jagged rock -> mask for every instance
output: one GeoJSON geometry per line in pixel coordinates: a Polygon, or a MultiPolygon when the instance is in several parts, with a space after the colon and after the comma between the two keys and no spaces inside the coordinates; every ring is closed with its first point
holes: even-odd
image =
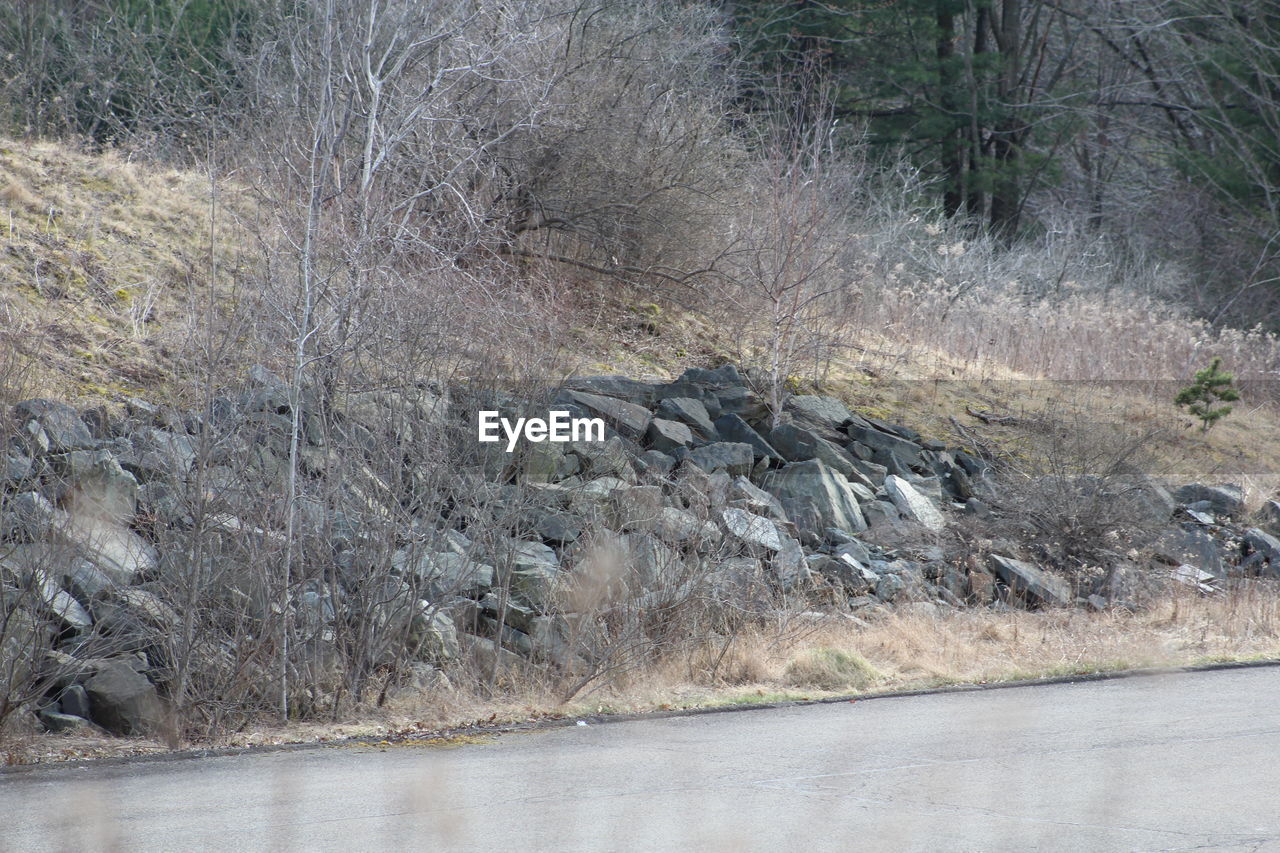
{"type": "Polygon", "coordinates": [[[162,722],[163,707],[154,687],[146,677],[135,671],[133,667],[121,661],[112,660],[103,663],[84,686],[90,702],[93,721],[114,734],[125,735],[145,734],[157,730],[162,722]]]}
{"type": "Polygon", "coordinates": [[[863,444],[877,454],[872,460],[893,469],[892,460],[896,460],[898,464],[906,468],[920,464],[921,448],[912,441],[871,426],[862,426],[852,422],[846,428],[846,432],[853,441],[863,444]]]}
{"type": "Polygon", "coordinates": [[[812,431],[790,424],[780,424],[771,431],[768,438],[770,444],[788,461],[796,462],[811,459],[818,459],[847,479],[855,475],[854,459],[849,452],[820,437],[812,431]]]}
{"type": "Polygon", "coordinates": [[[1260,555],[1260,560],[1256,561],[1253,567],[1260,574],[1275,577],[1280,577],[1280,539],[1270,535],[1258,528],[1250,528],[1243,534],[1243,541],[1246,551],[1246,557],[1253,555],[1260,555]]]}
{"type": "Polygon", "coordinates": [[[618,375],[578,377],[571,378],[565,382],[565,387],[571,390],[619,399],[636,405],[648,407],[653,406],[658,388],[653,384],[618,375]]]}
{"type": "Polygon", "coordinates": [[[40,722],[46,730],[52,733],[84,733],[100,733],[99,729],[88,720],[79,716],[43,708],[37,715],[40,722]]]}
{"type": "Polygon", "coordinates": [[[876,499],[868,502],[863,502],[861,506],[867,525],[871,528],[885,527],[897,524],[902,517],[896,505],[890,501],[876,499]]]}
{"type": "Polygon", "coordinates": [[[693,443],[694,438],[690,429],[685,423],[659,418],[654,418],[649,425],[646,435],[647,440],[654,449],[664,452],[669,452],[679,448],[687,447],[693,443]]]}
{"type": "Polygon", "coordinates": [[[738,504],[749,511],[758,515],[763,515],[784,523],[790,521],[781,504],[774,496],[756,486],[747,478],[743,476],[738,476],[730,483],[727,498],[730,503],[738,504]]]}
{"type": "Polygon", "coordinates": [[[907,584],[900,575],[893,573],[886,573],[878,576],[874,586],[874,593],[876,598],[885,603],[892,603],[897,600],[906,588],[907,584]]]}
{"type": "Polygon", "coordinates": [[[494,672],[519,671],[526,665],[525,660],[517,654],[501,646],[488,638],[468,634],[460,637],[465,653],[471,658],[474,671],[486,673],[494,672]]]}
{"type": "Polygon", "coordinates": [[[53,468],[63,482],[62,501],[72,515],[88,515],[97,518],[121,521],[131,518],[136,511],[138,483],[134,476],[124,470],[113,456],[105,450],[87,451],[81,450],[50,457],[53,468]]]}
{"type": "Polygon", "coordinates": [[[689,452],[688,459],[700,468],[709,473],[724,471],[730,476],[745,475],[751,472],[755,461],[752,447],[748,444],[729,442],[716,442],[696,448],[689,452]]]}
{"type": "Polygon", "coordinates": [[[804,549],[796,539],[788,535],[780,533],[780,548],[774,553],[770,562],[781,585],[784,590],[789,590],[808,577],[809,572],[804,549]]]}
{"type": "Polygon", "coordinates": [[[1273,534],[1280,534],[1280,501],[1273,500],[1269,500],[1264,503],[1259,512],[1259,519],[1263,527],[1273,534]]]}
{"type": "Polygon", "coordinates": [[[636,486],[614,491],[610,496],[611,510],[609,514],[612,526],[616,529],[627,531],[652,531],[657,522],[663,505],[663,496],[661,488],[657,486],[636,486]]]}
{"type": "Polygon", "coordinates": [[[652,535],[647,533],[630,533],[621,538],[625,548],[625,565],[630,567],[633,574],[644,588],[651,588],[662,583],[665,578],[669,578],[680,563],[680,558],[675,552],[652,535]]]}
{"type": "Polygon", "coordinates": [[[93,619],[81,604],[71,595],[58,587],[57,583],[42,570],[37,570],[32,579],[38,594],[50,613],[56,617],[65,627],[78,632],[87,630],[93,625],[93,619]]]}
{"type": "Polygon", "coordinates": [[[533,522],[533,527],[536,532],[543,540],[561,545],[565,545],[577,540],[583,531],[583,520],[574,514],[563,511],[552,510],[544,512],[536,512],[533,522]]]}
{"type": "Polygon", "coordinates": [[[81,684],[69,684],[61,692],[58,697],[59,708],[64,713],[87,719],[91,715],[91,710],[88,695],[84,688],[81,684]]]}
{"type": "MultiPolygon", "coordinates": [[[[45,547],[34,545],[15,545],[0,547],[0,625],[3,625],[4,613],[8,590],[3,588],[10,579],[14,586],[30,592],[17,593],[13,600],[26,600],[33,606],[38,602],[40,611],[56,619],[59,624],[74,631],[84,631],[92,625],[93,619],[77,599],[61,588],[57,569],[61,555],[45,547]]],[[[0,637],[5,633],[0,628],[0,637]]]]}
{"type": "Polygon", "coordinates": [[[190,470],[196,458],[196,451],[190,439],[186,436],[154,428],[147,428],[133,432],[126,443],[126,449],[116,454],[117,460],[122,468],[135,477],[138,482],[162,481],[186,475],[190,470]]]}
{"type": "Polygon", "coordinates": [[[723,441],[749,444],[756,458],[772,459],[780,462],[785,461],[780,453],[774,448],[754,429],[736,414],[726,414],[716,420],[715,425],[716,431],[723,441]]]}
{"type": "Polygon", "coordinates": [[[943,530],[946,525],[945,519],[936,506],[910,483],[894,475],[888,475],[885,480],[885,488],[897,508],[905,517],[922,525],[928,529],[935,532],[943,530]]]}
{"type": "Polygon", "coordinates": [[[701,521],[691,513],[674,507],[664,506],[660,510],[653,532],[662,541],[669,544],[681,544],[700,539],[710,541],[716,538],[717,531],[709,523],[701,521]]]}
{"type": "Polygon", "coordinates": [[[556,483],[577,473],[581,464],[577,454],[567,454],[561,444],[553,442],[529,443],[526,447],[520,464],[521,472],[520,478],[523,482],[538,483],[556,483]]]}
{"type": "Polygon", "coordinates": [[[555,398],[558,403],[570,403],[579,406],[595,416],[601,418],[621,435],[630,439],[639,439],[644,436],[652,418],[651,413],[642,406],[609,397],[565,389],[555,398]]]}
{"type": "Polygon", "coordinates": [[[1201,484],[1188,484],[1178,489],[1175,496],[1178,503],[1189,505],[1206,500],[1215,514],[1233,518],[1242,513],[1244,505],[1243,491],[1238,485],[1230,484],[1212,486],[1201,484]]]}
{"type": "Polygon", "coordinates": [[[988,562],[996,576],[1006,583],[1014,594],[1031,603],[1039,603],[1062,606],[1070,605],[1074,601],[1069,584],[1065,581],[1053,576],[1031,564],[998,555],[991,554],[988,562]]]}
{"type": "Polygon", "coordinates": [[[717,393],[716,397],[720,404],[721,414],[735,414],[749,422],[763,420],[768,414],[768,408],[758,395],[750,389],[744,386],[734,386],[717,393]]]}
{"type": "Polygon", "coordinates": [[[720,403],[713,388],[704,383],[693,382],[682,378],[658,387],[658,396],[660,400],[671,399],[687,399],[694,400],[701,404],[705,410],[709,420],[713,421],[721,415],[720,403]]]}
{"type": "Polygon", "coordinates": [[[799,420],[815,426],[835,431],[840,430],[852,417],[847,407],[840,401],[832,397],[812,395],[796,395],[789,398],[783,408],[799,420]]]}
{"type": "Polygon", "coordinates": [[[47,538],[50,530],[61,515],[47,498],[37,492],[24,492],[8,497],[4,503],[5,511],[2,534],[4,539],[16,541],[32,541],[47,538]]]}
{"type": "Polygon", "coordinates": [[[639,448],[618,436],[612,436],[603,442],[579,441],[563,445],[582,460],[585,475],[595,479],[606,477],[615,477],[633,485],[637,482],[635,470],[630,461],[641,454],[639,448]]]}
{"type": "Polygon", "coordinates": [[[806,499],[811,501],[820,521],[819,529],[833,527],[853,535],[867,528],[855,495],[846,480],[819,460],[814,460],[791,463],[776,471],[771,471],[763,478],[762,487],[783,501],[785,507],[787,499],[806,499]]]}
{"type": "Polygon", "coordinates": [[[668,477],[676,464],[676,460],[670,455],[653,449],[645,451],[637,460],[648,476],[654,479],[662,480],[668,477]]]}
{"type": "Polygon", "coordinates": [[[870,584],[863,574],[862,569],[846,561],[823,554],[814,554],[807,558],[808,566],[811,571],[841,586],[847,595],[863,595],[870,589],[870,584]]]}
{"type": "Polygon", "coordinates": [[[972,564],[968,569],[966,576],[969,591],[968,600],[979,605],[985,605],[991,603],[995,597],[995,578],[991,573],[982,568],[972,564]]]}
{"type": "Polygon", "coordinates": [[[158,565],[158,554],[152,546],[123,524],[86,516],[69,515],[57,529],[57,533],[69,543],[77,547],[86,558],[119,585],[127,586],[140,576],[154,573],[158,565]]]}
{"type": "Polygon", "coordinates": [[[0,484],[11,486],[21,483],[31,476],[34,470],[34,463],[30,457],[15,449],[0,454],[0,484]]]}
{"type": "Polygon", "coordinates": [[[1177,503],[1167,490],[1158,484],[1147,480],[1121,485],[1124,500],[1133,513],[1137,522],[1153,525],[1161,525],[1169,521],[1177,509],[1177,503]]]}
{"type": "Polygon", "coordinates": [[[885,466],[855,458],[852,464],[858,476],[852,479],[860,481],[872,489],[878,489],[883,485],[885,478],[888,474],[888,470],[885,466]]]}
{"type": "Polygon", "coordinates": [[[837,558],[841,558],[847,556],[854,560],[858,565],[868,565],[872,558],[870,553],[865,545],[855,539],[845,542],[835,547],[832,553],[837,558]]]}
{"type": "Polygon", "coordinates": [[[732,386],[741,385],[743,380],[736,366],[728,363],[719,367],[712,369],[693,367],[686,369],[678,381],[692,382],[712,386],[732,386]]]}
{"type": "Polygon", "coordinates": [[[1182,564],[1169,571],[1169,578],[1177,583],[1192,587],[1204,594],[1212,594],[1218,590],[1213,585],[1217,578],[1213,575],[1188,564],[1182,564]]]}
{"type": "Polygon", "coordinates": [[[404,575],[412,575],[430,583],[436,595],[479,595],[493,586],[495,582],[495,570],[493,566],[470,559],[454,552],[415,553],[408,551],[400,551],[393,558],[393,566],[404,575]]]}
{"type": "Polygon", "coordinates": [[[419,600],[413,617],[410,623],[410,644],[419,658],[440,662],[450,661],[460,657],[461,651],[456,626],[446,613],[423,600],[419,600]]]}
{"type": "Polygon", "coordinates": [[[534,643],[527,633],[509,625],[501,625],[493,618],[482,616],[477,621],[478,627],[492,638],[497,638],[503,647],[507,648],[526,658],[531,657],[534,650],[534,643]]]}
{"type": "Polygon", "coordinates": [[[1164,533],[1154,540],[1151,547],[1153,557],[1169,564],[1190,564],[1215,576],[1222,577],[1227,575],[1221,549],[1215,539],[1201,530],[1177,528],[1164,533]]]}
{"type": "Polygon", "coordinates": [[[650,533],[617,534],[610,531],[599,531],[587,542],[580,542],[567,558],[575,563],[570,578],[594,591],[593,595],[619,594],[625,590],[654,589],[665,578],[670,578],[673,570],[681,564],[680,556],[650,533]]]}
{"type": "Polygon", "coordinates": [[[699,400],[686,397],[668,397],[659,403],[655,413],[657,417],[680,422],[696,430],[704,440],[713,441],[720,439],[704,404],[699,400]]]}
{"type": "MultiPolygon", "coordinates": [[[[41,452],[63,453],[94,448],[98,444],[75,409],[65,404],[46,399],[34,399],[18,403],[13,410],[18,420],[29,425],[34,422],[43,438],[38,444],[41,452]]],[[[35,436],[34,432],[28,431],[28,435],[35,436]]]]}
{"type": "Polygon", "coordinates": [[[945,593],[944,598],[951,604],[955,606],[962,606],[965,599],[969,592],[967,580],[965,573],[955,565],[947,563],[940,566],[936,580],[939,589],[945,593]]]}
{"type": "Polygon", "coordinates": [[[774,522],[741,509],[730,508],[722,511],[721,516],[727,530],[739,540],[749,545],[763,548],[775,552],[782,549],[781,537],[774,522]]]}
{"type": "Polygon", "coordinates": [[[512,541],[510,550],[503,555],[511,564],[511,592],[522,600],[542,611],[548,610],[551,595],[559,574],[559,560],[555,552],[543,543],[526,541],[512,541]]]}

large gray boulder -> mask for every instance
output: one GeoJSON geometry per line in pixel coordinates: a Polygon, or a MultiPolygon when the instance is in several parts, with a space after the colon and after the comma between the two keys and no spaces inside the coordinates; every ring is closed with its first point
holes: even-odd
{"type": "Polygon", "coordinates": [[[560,443],[550,442],[526,443],[520,465],[520,481],[528,483],[553,483],[558,482],[578,472],[581,464],[580,457],[575,454],[567,454],[560,443]]]}
{"type": "Polygon", "coordinates": [[[605,375],[603,376],[575,377],[566,381],[565,387],[572,390],[607,397],[615,398],[634,404],[647,407],[653,404],[658,389],[654,384],[619,375],[605,375]]]}
{"type": "Polygon", "coordinates": [[[414,614],[410,621],[410,643],[417,657],[438,662],[450,661],[460,657],[461,651],[456,627],[453,621],[446,613],[423,600],[419,600],[414,614]]]}
{"type": "Polygon", "coordinates": [[[785,461],[782,455],[764,439],[761,435],[739,416],[735,414],[723,415],[715,421],[716,430],[723,441],[743,443],[751,446],[756,458],[766,458],[779,461],[785,461]]]}
{"type": "Polygon", "coordinates": [[[655,484],[619,489],[609,495],[609,521],[614,529],[630,531],[652,531],[657,523],[663,506],[663,496],[661,488],[655,484]]]}
{"type": "Polygon", "coordinates": [[[693,443],[694,438],[690,428],[686,423],[659,418],[654,418],[647,429],[646,436],[649,444],[652,448],[669,454],[679,448],[687,447],[693,443]]]}
{"type": "Polygon", "coordinates": [[[1257,573],[1265,576],[1280,577],[1280,539],[1265,532],[1258,528],[1250,528],[1244,533],[1243,540],[1244,546],[1249,553],[1246,561],[1257,573]]]}
{"type": "Polygon", "coordinates": [[[147,678],[122,661],[113,660],[102,663],[94,675],[84,685],[90,704],[93,721],[114,734],[123,735],[134,735],[150,733],[158,729],[162,721],[163,707],[154,687],[147,678]]]}
{"type": "Polygon", "coordinates": [[[774,522],[766,518],[752,514],[742,509],[734,508],[723,509],[721,514],[726,530],[738,540],[749,546],[765,549],[772,552],[776,552],[782,549],[782,537],[774,522]]]}
{"type": "Polygon", "coordinates": [[[888,475],[885,479],[885,490],[903,516],[935,532],[943,530],[947,524],[941,512],[931,500],[923,495],[907,481],[895,475],[888,475]]]}
{"type": "Polygon", "coordinates": [[[136,510],[138,483],[133,475],[125,471],[111,454],[104,450],[95,451],[79,450],[51,457],[53,469],[61,479],[62,504],[74,515],[89,515],[100,518],[122,521],[131,518],[136,510]]]}
{"type": "Polygon", "coordinates": [[[195,448],[189,437],[154,428],[145,428],[136,431],[129,436],[127,450],[116,455],[120,465],[140,482],[162,481],[183,476],[189,472],[196,458],[195,448]]]}
{"type": "Polygon", "coordinates": [[[0,483],[11,487],[20,483],[30,477],[34,470],[34,464],[32,458],[16,448],[10,448],[6,451],[0,451],[0,483]]]}
{"type": "Polygon", "coordinates": [[[42,452],[62,453],[93,448],[97,443],[76,410],[66,404],[47,399],[35,399],[18,403],[14,408],[14,414],[23,427],[23,431],[36,445],[36,449],[42,452]]]}
{"type": "Polygon", "coordinates": [[[517,598],[543,612],[550,606],[552,593],[560,573],[559,560],[554,550],[540,542],[513,540],[510,544],[510,549],[500,556],[504,563],[509,561],[511,574],[511,591],[517,598]]]}
{"type": "Polygon", "coordinates": [[[609,397],[565,389],[556,398],[557,403],[568,403],[576,405],[593,415],[602,419],[620,434],[634,440],[643,437],[652,418],[651,412],[642,406],[609,397]]]}
{"type": "Polygon", "coordinates": [[[1032,604],[1037,603],[1049,605],[1064,606],[1074,603],[1071,588],[1067,582],[1048,573],[1029,563],[994,554],[989,556],[988,563],[994,574],[1006,583],[1015,595],[1032,604]]]}
{"type": "Polygon", "coordinates": [[[769,414],[768,407],[757,393],[746,387],[740,385],[729,387],[716,393],[716,397],[720,405],[722,414],[735,414],[750,422],[756,422],[761,420],[769,414]]]}
{"type": "Polygon", "coordinates": [[[753,447],[745,443],[725,442],[716,442],[696,448],[689,452],[688,458],[701,469],[710,473],[724,470],[730,477],[750,474],[755,462],[753,447]]]}
{"type": "Polygon", "coordinates": [[[812,459],[818,459],[847,479],[856,475],[855,460],[848,451],[822,438],[812,431],[792,424],[780,424],[771,431],[768,438],[769,443],[785,460],[796,462],[812,459]]]}
{"type": "Polygon", "coordinates": [[[659,541],[670,544],[682,544],[692,542],[713,542],[717,538],[718,530],[708,522],[700,520],[690,512],[675,507],[665,506],[660,509],[653,530],[659,541]]]}
{"type": "Polygon", "coordinates": [[[1263,505],[1258,514],[1260,522],[1265,529],[1274,534],[1280,534],[1280,501],[1274,500],[1268,500],[1263,505]]]}
{"type": "MultiPolygon", "coordinates": [[[[67,555],[58,550],[39,545],[0,545],[0,585],[8,581],[24,590],[20,599],[27,603],[39,603],[43,612],[54,617],[62,626],[78,632],[88,629],[93,623],[92,617],[77,599],[60,586],[61,568],[67,555]]],[[[4,590],[0,587],[0,609],[5,604],[4,590]]],[[[0,626],[3,626],[3,609],[0,610],[0,626]]]]}
{"type": "Polygon", "coordinates": [[[702,438],[709,441],[717,440],[717,434],[708,412],[702,401],[687,397],[668,397],[659,403],[655,413],[657,417],[681,422],[698,431],[702,438]]]}
{"type": "Polygon", "coordinates": [[[405,550],[393,556],[393,566],[404,575],[411,575],[430,584],[436,595],[454,595],[475,596],[491,588],[495,582],[495,570],[493,566],[469,558],[451,551],[416,553],[405,550]]]}
{"type": "Polygon", "coordinates": [[[796,395],[789,398],[783,409],[792,414],[796,419],[808,424],[830,430],[840,430],[851,418],[851,414],[846,406],[839,400],[828,396],[806,395],[796,395]]]}
{"type": "Polygon", "coordinates": [[[777,521],[786,522],[790,521],[777,498],[755,485],[747,477],[739,476],[730,483],[727,495],[728,502],[746,509],[754,514],[767,516],[777,521]]]}
{"type": "Polygon", "coordinates": [[[1244,506],[1243,491],[1240,486],[1232,484],[1215,485],[1187,484],[1178,489],[1174,498],[1181,504],[1186,505],[1207,502],[1212,513],[1232,518],[1236,517],[1242,513],[1244,506]]]}
{"type": "Polygon", "coordinates": [[[823,528],[832,527],[852,535],[865,530],[867,526],[859,507],[857,499],[848,481],[819,460],[815,459],[789,464],[776,471],[767,472],[761,486],[786,504],[788,500],[811,503],[823,528]]]}
{"type": "Polygon", "coordinates": [[[910,467],[920,464],[921,447],[916,443],[898,435],[883,431],[873,426],[863,426],[855,422],[846,426],[846,431],[850,438],[878,453],[874,461],[884,464],[881,460],[891,456],[903,466],[910,467]]]}
{"type": "Polygon", "coordinates": [[[592,478],[615,477],[633,485],[637,479],[634,467],[631,460],[640,454],[639,447],[619,436],[611,436],[605,442],[583,441],[573,442],[563,446],[579,458],[584,476],[588,475],[592,478]]]}

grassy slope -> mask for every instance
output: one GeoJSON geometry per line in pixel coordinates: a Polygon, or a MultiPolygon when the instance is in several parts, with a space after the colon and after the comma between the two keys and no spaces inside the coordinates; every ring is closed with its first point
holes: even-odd
{"type": "MultiPolygon", "coordinates": [[[[153,391],[181,368],[170,340],[184,326],[186,313],[209,296],[209,283],[226,283],[239,262],[226,229],[210,229],[212,196],[210,180],[198,173],[156,169],[127,162],[116,155],[89,155],[61,144],[0,139],[0,296],[0,326],[25,357],[16,365],[11,357],[0,364],[3,396],[45,394],[87,402],[153,391]]],[[[227,204],[220,192],[216,202],[227,204]]]]}

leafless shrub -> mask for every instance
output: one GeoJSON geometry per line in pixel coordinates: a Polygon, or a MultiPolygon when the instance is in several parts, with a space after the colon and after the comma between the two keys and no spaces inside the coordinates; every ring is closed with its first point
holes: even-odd
{"type": "Polygon", "coordinates": [[[1070,577],[1089,592],[1147,543],[1151,534],[1167,525],[1174,506],[1168,494],[1151,478],[1152,464],[1148,450],[1162,432],[1160,427],[1136,429],[1120,421],[1109,421],[1101,411],[1084,412],[1053,401],[1044,410],[1028,416],[1028,428],[1036,434],[1035,446],[1005,460],[1001,466],[994,505],[997,518],[988,533],[1030,543],[1036,559],[1070,577]]]}

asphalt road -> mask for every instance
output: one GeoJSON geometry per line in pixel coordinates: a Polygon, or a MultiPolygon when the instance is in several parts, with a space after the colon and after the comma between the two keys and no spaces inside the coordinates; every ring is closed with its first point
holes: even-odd
{"type": "Polygon", "coordinates": [[[0,773],[0,850],[472,850],[527,851],[685,850],[1156,851],[1201,850],[1280,851],[1280,668],[1253,668],[590,725],[503,736],[490,743],[455,747],[340,747],[246,756],[0,773]]]}

